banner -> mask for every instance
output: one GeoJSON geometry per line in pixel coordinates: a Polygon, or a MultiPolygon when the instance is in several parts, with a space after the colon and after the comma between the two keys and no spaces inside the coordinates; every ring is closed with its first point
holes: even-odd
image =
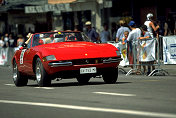
{"type": "Polygon", "coordinates": [[[0,65],[5,65],[8,60],[8,48],[0,48],[0,65]]]}
{"type": "Polygon", "coordinates": [[[127,43],[123,44],[121,42],[117,43],[109,41],[108,43],[111,44],[117,48],[118,48],[121,54],[121,58],[123,59],[120,63],[119,65],[122,66],[128,66],[129,64],[129,62],[127,54],[127,43]]]}
{"type": "Polygon", "coordinates": [[[170,36],[166,37],[163,37],[163,58],[164,64],[176,64],[176,36],[170,36]]]}
{"type": "Polygon", "coordinates": [[[147,39],[143,40],[140,40],[139,43],[139,61],[144,62],[154,61],[155,59],[155,42],[157,42],[153,39],[147,39]]]}
{"type": "Polygon", "coordinates": [[[121,66],[125,66],[129,65],[129,62],[127,54],[127,43],[123,44],[120,42],[118,43],[118,47],[120,50],[122,60],[123,59],[120,63],[119,65],[121,66]]]}

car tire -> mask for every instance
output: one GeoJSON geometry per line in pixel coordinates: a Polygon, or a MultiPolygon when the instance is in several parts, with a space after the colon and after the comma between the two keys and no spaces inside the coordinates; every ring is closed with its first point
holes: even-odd
{"type": "Polygon", "coordinates": [[[16,61],[14,61],[13,64],[13,80],[15,85],[18,86],[26,86],[28,82],[28,80],[27,76],[22,75],[22,73],[18,71],[18,69],[16,61]]]}
{"type": "Polygon", "coordinates": [[[110,84],[115,84],[118,78],[118,68],[111,68],[113,69],[108,69],[105,71],[104,72],[102,76],[103,76],[103,79],[105,83],[110,84]]]}
{"type": "Polygon", "coordinates": [[[88,83],[90,79],[90,77],[88,76],[79,76],[81,77],[77,77],[77,80],[79,84],[83,85],[88,84],[88,83]]]}
{"type": "Polygon", "coordinates": [[[36,79],[38,86],[43,87],[51,86],[51,80],[48,75],[44,68],[42,63],[39,57],[38,59],[37,57],[35,69],[36,79]]]}

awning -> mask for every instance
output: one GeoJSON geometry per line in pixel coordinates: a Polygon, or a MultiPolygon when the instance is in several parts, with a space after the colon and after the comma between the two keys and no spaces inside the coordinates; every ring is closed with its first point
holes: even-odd
{"type": "Polygon", "coordinates": [[[67,3],[71,3],[76,1],[78,0],[48,0],[48,4],[56,4],[67,3]]]}

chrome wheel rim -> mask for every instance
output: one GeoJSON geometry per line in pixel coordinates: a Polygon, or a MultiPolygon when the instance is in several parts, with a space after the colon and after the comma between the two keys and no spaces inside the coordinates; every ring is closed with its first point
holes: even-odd
{"type": "Polygon", "coordinates": [[[41,71],[39,65],[40,64],[37,64],[36,71],[36,78],[37,82],[40,82],[41,78],[41,71]]]}
{"type": "Polygon", "coordinates": [[[14,83],[16,81],[18,76],[17,71],[18,71],[17,68],[17,64],[15,62],[13,69],[13,77],[14,83]]]}

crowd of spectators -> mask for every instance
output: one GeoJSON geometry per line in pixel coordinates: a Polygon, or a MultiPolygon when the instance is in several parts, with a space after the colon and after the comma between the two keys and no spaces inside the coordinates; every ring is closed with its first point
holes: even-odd
{"type": "MultiPolygon", "coordinates": [[[[103,26],[103,31],[99,33],[99,37],[98,38],[98,34],[95,29],[91,28],[91,23],[90,21],[86,22],[87,32],[88,37],[94,42],[98,42],[105,43],[109,41],[114,41],[117,43],[121,42],[123,45],[127,44],[127,55],[129,60],[129,64],[132,65],[133,65],[135,60],[137,64],[145,64],[143,63],[150,65],[154,64],[156,61],[156,57],[152,57],[154,55],[149,54],[147,54],[153,58],[149,60],[152,60],[150,61],[141,61],[139,58],[140,54],[141,54],[139,50],[139,42],[142,42],[142,40],[151,38],[159,39],[159,36],[174,35],[176,30],[174,30],[172,34],[171,31],[169,28],[167,20],[162,26],[160,22],[153,19],[153,17],[154,17],[152,13],[148,13],[146,17],[146,21],[140,26],[137,26],[135,22],[136,21],[131,20],[130,22],[126,22],[125,20],[120,20],[118,24],[119,24],[119,28],[118,29],[116,23],[112,23],[111,30],[111,35],[108,29],[108,26],[105,22],[103,26]]],[[[151,71],[155,69],[154,65],[153,67],[152,65],[152,70],[150,66],[148,66],[148,71],[147,71],[145,66],[143,66],[144,73],[145,73],[149,74],[151,71]]],[[[141,73],[141,72],[137,72],[142,70],[140,66],[138,66],[138,71],[136,72],[137,73],[141,73]]],[[[148,42],[145,42],[145,46],[146,44],[148,42]]],[[[134,67],[132,66],[131,66],[132,68],[134,67]]],[[[176,24],[172,24],[175,25],[176,25],[176,24]]],[[[152,48],[155,49],[157,48],[152,48]]]]}
{"type": "Polygon", "coordinates": [[[6,33],[3,35],[4,34],[0,34],[0,48],[13,47],[11,48],[16,47],[17,47],[23,44],[26,39],[23,35],[19,34],[18,36],[14,36],[11,34],[6,33]]]}

